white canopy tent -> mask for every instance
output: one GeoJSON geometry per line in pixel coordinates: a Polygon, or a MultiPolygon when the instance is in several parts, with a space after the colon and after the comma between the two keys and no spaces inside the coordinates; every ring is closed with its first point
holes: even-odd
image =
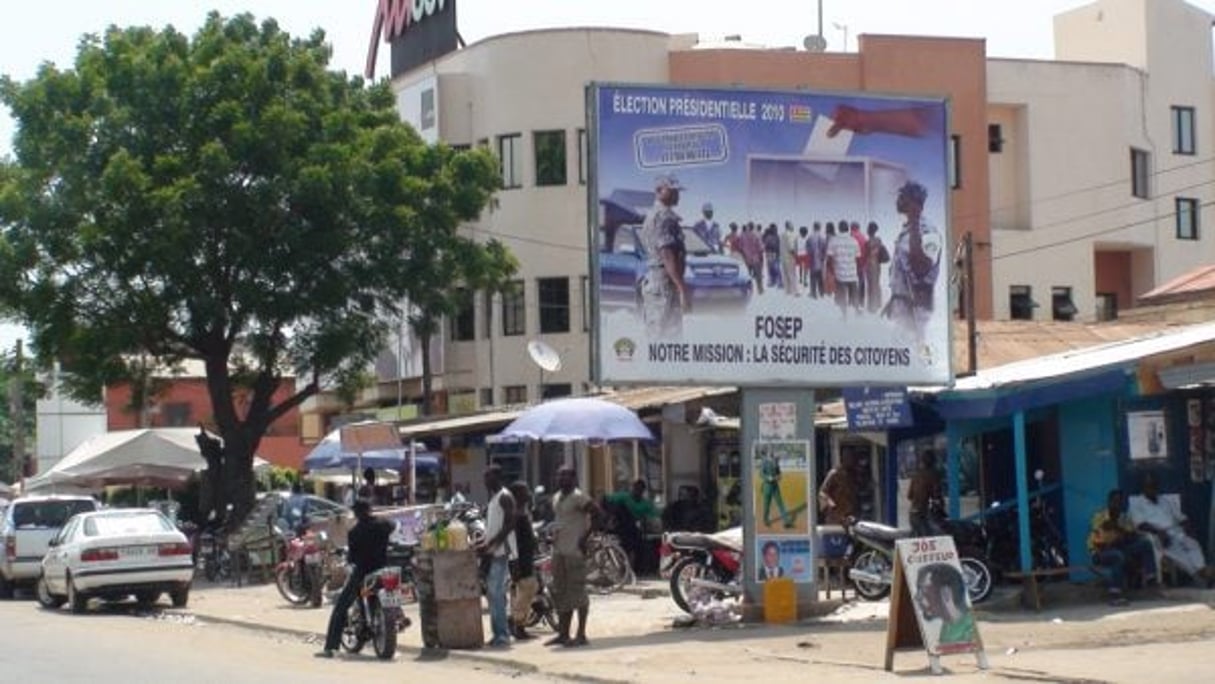
{"type": "MultiPolygon", "coordinates": [[[[46,472],[25,481],[25,492],[32,492],[65,488],[97,488],[113,485],[137,485],[173,488],[183,486],[191,474],[206,469],[206,462],[199,450],[195,437],[198,433],[197,428],[157,428],[109,432],[89,439],[73,450],[46,472]]],[[[255,458],[255,469],[269,465],[263,459],[255,458]]]]}

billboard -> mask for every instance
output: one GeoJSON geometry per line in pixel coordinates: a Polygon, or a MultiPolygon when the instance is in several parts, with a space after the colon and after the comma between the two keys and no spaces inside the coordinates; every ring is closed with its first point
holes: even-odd
{"type": "Polygon", "coordinates": [[[598,383],[630,383],[832,386],[870,383],[887,385],[948,383],[951,379],[949,322],[948,115],[945,100],[830,93],[705,89],[597,84],[588,89],[591,173],[590,242],[595,314],[593,352],[598,383]]]}

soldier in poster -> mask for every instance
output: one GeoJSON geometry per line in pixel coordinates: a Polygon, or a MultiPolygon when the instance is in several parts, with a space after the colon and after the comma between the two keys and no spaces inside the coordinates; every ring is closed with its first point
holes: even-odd
{"type": "Polygon", "coordinates": [[[674,175],[659,175],[655,182],[655,202],[642,227],[640,238],[646,255],[646,270],[641,285],[643,317],[649,339],[677,339],[682,335],[683,315],[689,304],[684,279],[686,264],[686,251],[680,218],[673,208],[678,205],[682,187],[674,175]]]}

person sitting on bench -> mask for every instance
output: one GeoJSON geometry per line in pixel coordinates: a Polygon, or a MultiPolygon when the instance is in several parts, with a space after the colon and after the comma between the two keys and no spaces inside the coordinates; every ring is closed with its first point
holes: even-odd
{"type": "Polygon", "coordinates": [[[1110,570],[1108,589],[1111,605],[1126,605],[1127,601],[1124,595],[1128,568],[1135,567],[1141,569],[1145,585],[1155,576],[1155,558],[1150,541],[1138,533],[1125,510],[1125,495],[1121,490],[1115,489],[1108,492],[1107,507],[1100,510],[1093,516],[1088,541],[1088,547],[1093,565],[1110,570]]]}
{"type": "Polygon", "coordinates": [[[1193,578],[1210,582],[1215,576],[1206,564],[1202,547],[1187,531],[1189,521],[1181,511],[1176,497],[1161,496],[1155,476],[1151,473],[1144,473],[1142,480],[1142,496],[1130,497],[1129,512],[1132,523],[1153,542],[1157,556],[1167,557],[1176,568],[1193,578]]]}

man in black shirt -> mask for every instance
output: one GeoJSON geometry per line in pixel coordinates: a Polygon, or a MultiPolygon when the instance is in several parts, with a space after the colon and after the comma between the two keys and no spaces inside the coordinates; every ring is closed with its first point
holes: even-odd
{"type": "Polygon", "coordinates": [[[528,486],[525,482],[516,482],[508,487],[516,502],[514,513],[514,523],[517,557],[514,561],[511,574],[515,590],[513,597],[511,629],[513,637],[518,640],[527,640],[534,637],[525,631],[526,622],[534,599],[538,590],[538,584],[534,568],[536,543],[530,511],[531,505],[531,498],[528,486]]]}
{"type": "Polygon", "coordinates": [[[330,659],[339,646],[348,611],[367,575],[386,566],[389,538],[395,526],[389,521],[372,516],[370,502],[360,498],[352,507],[357,521],[348,534],[348,561],[353,568],[334,606],[329,622],[324,649],[316,655],[330,659]]]}

